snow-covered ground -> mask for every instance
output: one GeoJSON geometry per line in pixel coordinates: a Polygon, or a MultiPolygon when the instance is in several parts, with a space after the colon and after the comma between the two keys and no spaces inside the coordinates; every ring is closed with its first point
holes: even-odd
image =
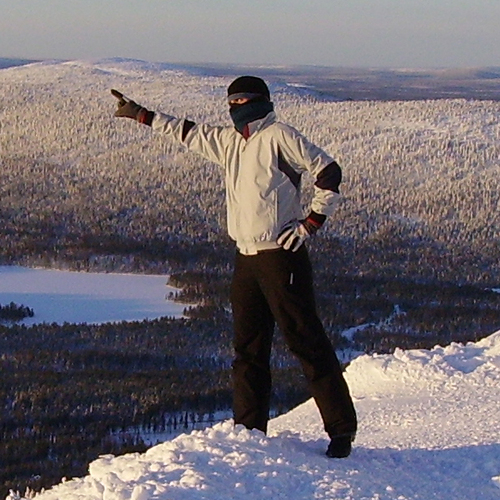
{"type": "Polygon", "coordinates": [[[12,302],[34,309],[35,317],[24,319],[23,324],[29,325],[40,323],[99,323],[153,319],[164,316],[181,317],[186,305],[166,300],[170,292],[175,293],[176,289],[166,285],[168,276],[151,275],[92,273],[25,268],[17,266],[0,266],[0,304],[5,305],[12,302]]]}
{"type": "MultiPolygon", "coordinates": [[[[352,391],[360,420],[359,432],[353,452],[348,459],[334,460],[323,456],[327,443],[315,405],[312,400],[271,421],[269,436],[234,425],[230,420],[206,429],[185,434],[153,447],[143,454],[131,454],[118,457],[104,456],[90,464],[88,477],[68,481],[36,496],[37,500],[185,500],[273,499],[414,500],[494,500],[500,498],[500,331],[480,341],[463,346],[458,344],[426,350],[397,351],[392,355],[360,356],[348,368],[346,376],[352,391]]],[[[19,499],[13,493],[8,500],[19,499]]]]}

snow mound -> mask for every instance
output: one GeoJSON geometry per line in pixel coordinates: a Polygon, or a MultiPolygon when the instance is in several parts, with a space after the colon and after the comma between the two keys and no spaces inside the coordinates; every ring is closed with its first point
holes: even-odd
{"type": "Polygon", "coordinates": [[[500,331],[476,343],[469,343],[465,345],[453,343],[445,347],[437,346],[431,350],[414,350],[404,351],[398,348],[392,355],[385,355],[361,356],[352,362],[347,371],[347,376],[353,395],[362,397],[401,392],[405,393],[426,388],[439,387],[445,384],[449,385],[465,378],[470,383],[498,384],[500,372],[500,331]]]}
{"type": "Polygon", "coordinates": [[[295,498],[314,498],[318,490],[333,482],[340,493],[350,489],[346,480],[334,480],[333,471],[327,472],[317,467],[313,469],[304,465],[311,460],[307,450],[297,438],[269,438],[257,431],[249,431],[241,426],[234,426],[231,420],[202,431],[195,431],[188,435],[182,435],[173,440],[154,447],[142,455],[134,454],[118,457],[104,456],[92,463],[89,468],[90,476],[72,482],[71,490],[67,489],[70,483],[63,484],[44,494],[43,499],[71,498],[72,491],[78,491],[79,498],[113,500],[162,498],[172,500],[187,498],[216,498],[220,500],[239,498],[289,498],[290,489],[295,492],[295,498]]]}
{"type": "MultiPolygon", "coordinates": [[[[498,389],[500,377],[500,331],[476,343],[457,344],[425,350],[396,351],[393,355],[361,356],[349,366],[346,376],[354,395],[360,423],[354,450],[347,460],[328,460],[324,454],[327,442],[317,410],[312,400],[271,421],[269,435],[236,426],[229,420],[206,429],[181,435],[172,440],[153,447],[144,454],[130,454],[117,457],[106,455],[91,463],[87,477],[64,482],[36,496],[36,500],[207,500],[280,498],[293,499],[407,500],[411,499],[498,500],[500,496],[500,414],[498,402],[498,389]]],[[[19,496],[11,493],[8,500],[19,500],[19,496]]]]}

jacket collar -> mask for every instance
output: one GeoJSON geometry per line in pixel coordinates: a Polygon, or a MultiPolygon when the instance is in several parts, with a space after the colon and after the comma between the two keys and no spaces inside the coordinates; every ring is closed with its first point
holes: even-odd
{"type": "Polygon", "coordinates": [[[249,123],[245,127],[243,133],[243,137],[248,140],[252,136],[261,130],[265,129],[276,121],[276,112],[272,111],[262,118],[249,123]]]}

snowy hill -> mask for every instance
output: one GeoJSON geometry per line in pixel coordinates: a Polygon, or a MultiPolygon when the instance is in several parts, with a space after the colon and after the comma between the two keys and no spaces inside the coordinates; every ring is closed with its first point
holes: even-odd
{"type": "MultiPolygon", "coordinates": [[[[178,245],[182,253],[184,239],[219,244],[224,241],[225,215],[222,170],[145,128],[113,117],[116,102],[109,90],[115,87],[148,108],[215,125],[230,123],[225,97],[226,89],[234,75],[211,76],[206,69],[122,59],[93,61],[51,61],[0,69],[0,124],[0,208],[10,215],[5,227],[0,226],[5,243],[0,250],[11,260],[13,255],[31,255],[56,248],[72,249],[76,260],[92,259],[97,251],[85,237],[89,234],[100,242],[110,239],[109,248],[119,239],[121,245],[135,241],[158,241],[163,247],[178,245]],[[35,236],[39,232],[52,237],[47,245],[35,236]],[[20,242],[15,236],[21,232],[26,235],[20,242]],[[80,254],[89,246],[90,256],[80,254]]],[[[348,262],[335,264],[337,268],[354,267],[360,276],[381,275],[460,282],[485,282],[496,287],[500,278],[498,255],[500,188],[498,169],[500,158],[500,102],[456,99],[396,102],[361,101],[337,102],[299,86],[284,74],[270,74],[268,78],[279,118],[293,125],[339,161],[343,168],[342,202],[321,233],[348,257],[348,262]]],[[[32,262],[48,268],[53,262],[32,262]]]]}
{"type": "MultiPolygon", "coordinates": [[[[36,496],[37,500],[211,500],[278,498],[304,500],[312,499],[387,500],[494,500],[500,498],[500,408],[498,402],[500,378],[500,331],[482,340],[462,346],[458,344],[426,350],[397,351],[392,355],[361,356],[349,366],[346,375],[353,394],[360,419],[360,429],[352,455],[344,460],[327,459],[323,454],[327,443],[314,403],[310,401],[271,422],[269,437],[257,431],[249,431],[228,421],[200,431],[194,431],[153,447],[144,454],[131,454],[118,457],[104,456],[90,464],[88,477],[68,481],[36,496]]],[[[20,499],[18,495],[10,494],[9,500],[20,499]]]]}

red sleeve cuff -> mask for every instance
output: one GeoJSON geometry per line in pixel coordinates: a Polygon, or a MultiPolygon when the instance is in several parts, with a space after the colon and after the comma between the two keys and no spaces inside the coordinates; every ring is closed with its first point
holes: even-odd
{"type": "Polygon", "coordinates": [[[311,211],[306,220],[312,224],[314,226],[319,229],[322,226],[326,219],[326,215],[317,213],[313,211],[311,211]]]}
{"type": "Polygon", "coordinates": [[[151,126],[154,116],[154,112],[150,111],[149,112],[146,108],[142,108],[139,112],[137,116],[137,120],[139,123],[151,126]]]}

